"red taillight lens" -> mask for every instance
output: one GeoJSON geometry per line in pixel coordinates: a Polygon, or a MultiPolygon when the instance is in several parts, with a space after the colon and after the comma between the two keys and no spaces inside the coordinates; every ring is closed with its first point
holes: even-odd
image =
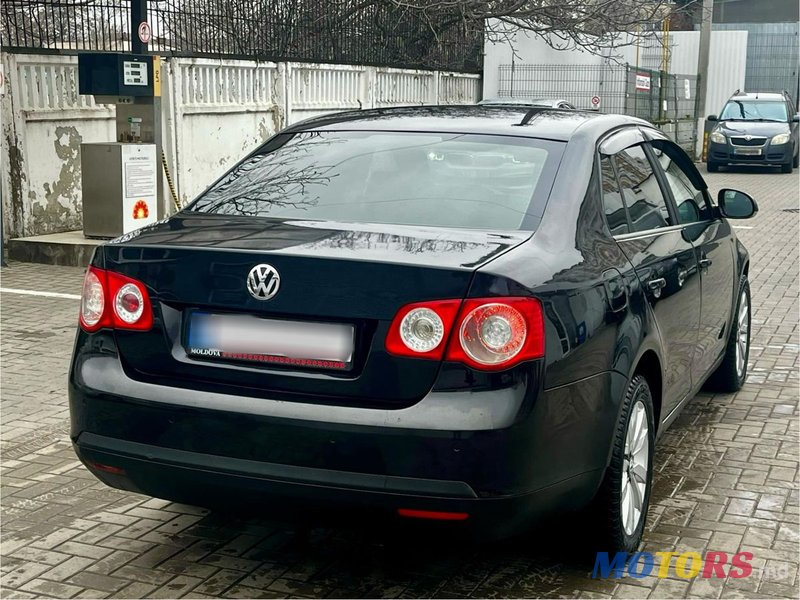
{"type": "Polygon", "coordinates": [[[386,349],[390,354],[440,360],[444,353],[445,360],[460,362],[479,370],[504,370],[520,362],[542,357],[544,353],[544,325],[541,304],[537,299],[526,297],[499,297],[475,299],[437,301],[407,305],[398,312],[391,325],[386,341],[386,349]]]}
{"type": "Polygon", "coordinates": [[[463,512],[455,512],[435,511],[400,508],[397,511],[399,516],[410,518],[451,521],[460,521],[467,520],[470,514],[463,512]]]}
{"type": "Polygon", "coordinates": [[[105,472],[118,475],[125,475],[126,471],[122,468],[118,467],[95,462],[91,461],[90,464],[92,468],[105,472]]]}
{"type": "Polygon", "coordinates": [[[537,299],[526,297],[505,297],[501,298],[468,299],[464,301],[459,314],[459,324],[458,334],[451,337],[445,360],[457,361],[479,370],[502,370],[521,362],[544,356],[544,324],[541,305],[537,299]]]}
{"type": "Polygon", "coordinates": [[[386,338],[386,350],[392,355],[434,359],[441,359],[450,332],[461,302],[460,300],[442,300],[406,305],[400,309],[393,320],[386,338]]]}
{"type": "Polygon", "coordinates": [[[90,266],[86,273],[81,301],[80,325],[87,331],[92,332],[104,327],[111,327],[119,329],[146,330],[151,328],[153,321],[151,304],[144,284],[136,280],[111,271],[107,271],[90,266]]]}
{"type": "Polygon", "coordinates": [[[105,298],[107,285],[105,271],[89,266],[87,269],[82,290],[80,314],[79,318],[81,326],[88,331],[95,331],[104,326],[108,325],[105,313],[105,298]]]}

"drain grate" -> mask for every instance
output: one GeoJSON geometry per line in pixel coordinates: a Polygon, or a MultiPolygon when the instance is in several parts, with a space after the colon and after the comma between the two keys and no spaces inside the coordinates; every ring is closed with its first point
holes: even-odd
{"type": "Polygon", "coordinates": [[[782,209],[783,212],[794,213],[800,213],[800,208],[789,208],[785,209],[782,209]]]}

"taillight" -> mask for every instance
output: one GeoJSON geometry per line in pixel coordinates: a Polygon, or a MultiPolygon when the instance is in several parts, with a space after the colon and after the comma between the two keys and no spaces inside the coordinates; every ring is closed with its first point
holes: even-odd
{"type": "Polygon", "coordinates": [[[151,328],[153,321],[152,307],[144,284],[136,280],[112,271],[107,271],[90,266],[86,273],[81,301],[80,323],[83,329],[92,332],[104,327],[112,327],[118,329],[147,330],[151,328]]]}
{"type": "Polygon", "coordinates": [[[386,341],[386,350],[393,355],[437,359],[460,362],[479,370],[502,370],[524,361],[542,357],[544,353],[544,326],[541,305],[537,299],[526,297],[498,297],[477,299],[433,301],[408,305],[400,309],[392,322],[386,341]]]}
{"type": "Polygon", "coordinates": [[[544,326],[541,304],[537,299],[526,297],[504,297],[506,298],[468,299],[464,301],[459,314],[458,335],[452,335],[445,360],[462,362],[478,370],[504,370],[515,364],[544,356],[544,326]]]}
{"type": "Polygon", "coordinates": [[[461,302],[460,300],[442,300],[406,305],[400,309],[392,322],[386,340],[386,348],[389,353],[400,356],[409,356],[433,359],[441,359],[444,349],[461,302]]]}
{"type": "Polygon", "coordinates": [[[94,331],[105,325],[103,319],[105,312],[105,272],[90,266],[87,270],[84,281],[81,298],[80,319],[80,323],[83,328],[88,331],[94,331]]]}

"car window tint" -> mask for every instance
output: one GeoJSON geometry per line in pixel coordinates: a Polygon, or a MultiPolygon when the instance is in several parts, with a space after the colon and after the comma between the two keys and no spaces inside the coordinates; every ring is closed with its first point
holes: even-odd
{"type": "Polygon", "coordinates": [[[611,157],[603,156],[601,160],[601,181],[604,211],[608,225],[612,235],[621,235],[630,232],[627,219],[626,209],[611,162],[611,157]]]}
{"type": "Polygon", "coordinates": [[[543,204],[539,198],[548,196],[563,147],[563,143],[535,139],[473,134],[389,132],[325,131],[286,134],[284,139],[267,146],[242,162],[198,198],[187,210],[243,216],[500,230],[528,230],[535,219],[533,206],[543,204]]]}
{"type": "Polygon", "coordinates": [[[641,146],[637,145],[628,148],[616,154],[615,159],[619,181],[629,213],[633,231],[644,231],[673,225],[666,202],[651,165],[641,146]]]}
{"type": "Polygon", "coordinates": [[[678,218],[681,225],[711,219],[711,214],[705,196],[702,191],[695,189],[687,175],[669,156],[654,148],[665,174],[665,177],[677,206],[678,218]]]}

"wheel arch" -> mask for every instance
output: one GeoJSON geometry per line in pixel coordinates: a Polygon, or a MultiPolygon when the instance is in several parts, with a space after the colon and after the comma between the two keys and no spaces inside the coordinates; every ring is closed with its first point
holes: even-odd
{"type": "Polygon", "coordinates": [[[657,434],[661,421],[661,411],[663,403],[663,372],[660,358],[654,350],[648,349],[640,356],[632,373],[631,378],[640,375],[644,376],[647,381],[650,388],[653,405],[654,417],[654,423],[657,434]]]}

